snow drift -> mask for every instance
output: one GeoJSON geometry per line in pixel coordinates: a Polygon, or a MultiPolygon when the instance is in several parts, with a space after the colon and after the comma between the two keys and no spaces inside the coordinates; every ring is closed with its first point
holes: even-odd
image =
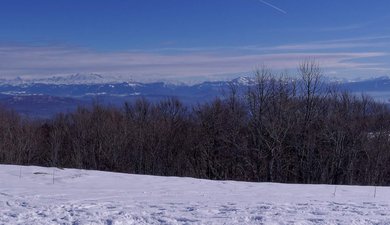
{"type": "Polygon", "coordinates": [[[187,178],[147,176],[105,172],[70,169],[47,168],[31,166],[25,167],[9,165],[0,165],[0,224],[163,224],[390,224],[390,188],[386,187],[317,185],[279,184],[275,183],[257,183],[226,181],[215,181],[187,178]]]}

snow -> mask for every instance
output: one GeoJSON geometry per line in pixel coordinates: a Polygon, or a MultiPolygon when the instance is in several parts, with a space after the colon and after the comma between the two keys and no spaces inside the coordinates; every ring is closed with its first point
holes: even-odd
{"type": "Polygon", "coordinates": [[[303,185],[294,184],[258,183],[227,181],[214,181],[188,178],[162,177],[70,169],[47,168],[32,166],[25,167],[9,165],[0,165],[0,224],[155,224],[390,224],[390,187],[376,187],[365,186],[303,185]]]}
{"type": "Polygon", "coordinates": [[[246,86],[250,86],[255,84],[255,79],[256,78],[252,77],[242,76],[244,77],[240,77],[233,80],[233,84],[234,83],[238,85],[246,86]]]}
{"type": "Polygon", "coordinates": [[[26,86],[34,84],[42,84],[65,85],[80,85],[85,84],[83,85],[102,84],[114,84],[123,82],[127,82],[128,78],[126,79],[121,77],[115,76],[103,76],[99,74],[93,74],[95,73],[88,74],[84,74],[76,73],[78,74],[65,75],[61,75],[43,78],[26,78],[18,77],[14,79],[4,79],[0,80],[0,85],[26,86]]]}

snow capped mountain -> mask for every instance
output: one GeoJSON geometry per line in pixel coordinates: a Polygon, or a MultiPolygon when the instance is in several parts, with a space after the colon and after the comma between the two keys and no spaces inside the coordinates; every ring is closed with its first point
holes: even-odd
{"type": "Polygon", "coordinates": [[[73,84],[85,84],[106,83],[111,83],[111,79],[105,79],[102,75],[96,74],[73,74],[75,75],[61,76],[55,76],[45,79],[43,79],[35,80],[34,83],[58,84],[68,84],[66,85],[73,84]]]}
{"type": "Polygon", "coordinates": [[[0,79],[0,85],[12,85],[16,86],[38,84],[63,85],[82,85],[105,84],[110,84],[127,83],[128,86],[139,86],[143,84],[158,83],[162,83],[165,87],[186,86],[197,86],[205,84],[208,85],[220,86],[229,83],[246,86],[251,85],[255,83],[255,78],[247,76],[241,76],[232,80],[228,81],[207,81],[199,83],[187,83],[176,81],[169,81],[153,82],[143,83],[132,81],[131,79],[122,77],[114,76],[105,76],[98,74],[93,73],[85,74],[78,73],[76,74],[66,75],[60,76],[56,76],[41,78],[25,78],[19,76],[13,79],[0,79]]]}
{"type": "Polygon", "coordinates": [[[90,73],[92,74],[83,74],[77,73],[79,74],[74,74],[62,76],[55,76],[44,78],[26,78],[18,77],[14,79],[1,79],[0,84],[5,85],[23,85],[40,84],[63,85],[69,85],[102,84],[111,84],[127,82],[131,86],[139,85],[137,82],[133,82],[129,79],[120,77],[112,76],[105,76],[98,74],[90,73]]]}
{"type": "MultiPolygon", "coordinates": [[[[60,99],[56,102],[63,102],[61,98],[69,98],[76,101],[68,101],[60,104],[68,109],[72,109],[80,105],[85,105],[98,98],[101,103],[120,106],[126,101],[133,101],[140,97],[144,97],[152,101],[158,101],[170,97],[178,97],[184,103],[189,105],[209,101],[218,96],[223,97],[223,93],[229,89],[231,84],[237,85],[239,91],[247,92],[247,87],[256,84],[256,77],[241,76],[230,81],[208,81],[196,84],[172,83],[165,82],[143,83],[136,82],[118,77],[107,77],[97,74],[76,74],[65,76],[55,76],[47,78],[33,79],[28,79],[20,77],[10,80],[0,79],[0,104],[11,107],[18,112],[25,112],[33,116],[42,114],[42,109],[46,108],[45,114],[50,114],[54,110],[43,106],[46,100],[48,105],[53,106],[54,102],[41,96],[52,96],[60,99]],[[16,95],[18,98],[11,98],[16,95]],[[31,104],[26,104],[26,102],[31,102],[31,104]]],[[[358,81],[326,80],[327,83],[333,84],[337,84],[341,90],[346,90],[359,95],[363,93],[370,95],[375,99],[382,102],[390,102],[390,78],[383,76],[378,78],[358,81]]]]}
{"type": "Polygon", "coordinates": [[[383,80],[390,80],[390,77],[385,75],[386,76],[375,77],[371,79],[374,80],[380,80],[378,81],[383,80]]]}
{"type": "Polygon", "coordinates": [[[232,81],[233,84],[245,86],[249,86],[255,84],[255,79],[254,77],[242,76],[243,77],[239,77],[233,80],[232,81]]]}

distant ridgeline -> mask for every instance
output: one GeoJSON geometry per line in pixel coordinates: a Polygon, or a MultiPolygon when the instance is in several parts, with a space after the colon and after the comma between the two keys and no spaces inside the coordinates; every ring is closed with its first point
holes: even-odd
{"type": "MultiPolygon", "coordinates": [[[[299,67],[301,79],[295,80],[275,76],[270,70],[260,70],[252,80],[240,78],[232,82],[209,82],[192,86],[168,85],[163,83],[145,84],[136,83],[102,84],[40,84],[2,85],[3,101],[7,106],[17,108],[17,103],[26,104],[26,98],[35,99],[29,107],[45,106],[50,101],[53,107],[59,104],[77,105],[95,99],[95,103],[80,107],[44,120],[26,118],[5,108],[0,110],[0,163],[25,164],[117,171],[129,173],[252,181],[342,184],[365,184],[390,185],[390,110],[386,105],[364,95],[358,96],[324,82],[318,68],[309,64],[304,64],[299,67]],[[188,105],[185,101],[200,103],[188,105]],[[116,105],[114,98],[120,99],[116,105]]],[[[378,87],[371,89],[377,91],[386,86],[387,78],[343,84],[355,93],[366,84],[378,87]]]]}
{"type": "MultiPolygon", "coordinates": [[[[23,115],[40,118],[48,118],[58,113],[65,112],[73,112],[79,106],[89,107],[95,102],[105,105],[109,105],[121,107],[126,102],[133,102],[142,96],[152,102],[157,102],[168,97],[178,97],[185,105],[194,105],[212,100],[218,97],[223,99],[233,84],[240,93],[247,91],[249,87],[256,85],[256,76],[250,77],[242,77],[229,81],[223,81],[205,82],[193,85],[179,84],[171,84],[162,82],[148,83],[118,81],[114,79],[106,79],[102,76],[96,74],[84,75],[78,74],[64,77],[54,77],[45,79],[25,80],[19,78],[12,80],[0,80],[0,104],[16,111],[23,115]]],[[[390,78],[386,77],[357,81],[346,81],[338,82],[330,80],[323,83],[332,87],[336,86],[340,91],[345,90],[357,95],[364,93],[371,96],[376,100],[381,102],[388,103],[390,98],[390,78]]],[[[292,79],[286,79],[286,82],[292,83],[292,79]]]]}

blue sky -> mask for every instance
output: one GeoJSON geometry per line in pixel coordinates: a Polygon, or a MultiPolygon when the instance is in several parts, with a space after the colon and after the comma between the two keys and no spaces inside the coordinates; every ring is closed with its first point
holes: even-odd
{"type": "Polygon", "coordinates": [[[257,68],[264,65],[277,71],[288,70],[293,75],[298,64],[306,59],[316,59],[323,68],[325,75],[348,78],[382,76],[390,74],[390,2],[386,0],[329,0],[325,1],[295,0],[215,0],[211,1],[191,0],[113,0],[109,1],[89,0],[78,1],[74,0],[1,0],[0,15],[0,76],[10,78],[17,76],[34,77],[78,73],[96,73],[129,77],[136,80],[173,80],[186,81],[212,79],[223,79],[251,73],[257,68]]]}

